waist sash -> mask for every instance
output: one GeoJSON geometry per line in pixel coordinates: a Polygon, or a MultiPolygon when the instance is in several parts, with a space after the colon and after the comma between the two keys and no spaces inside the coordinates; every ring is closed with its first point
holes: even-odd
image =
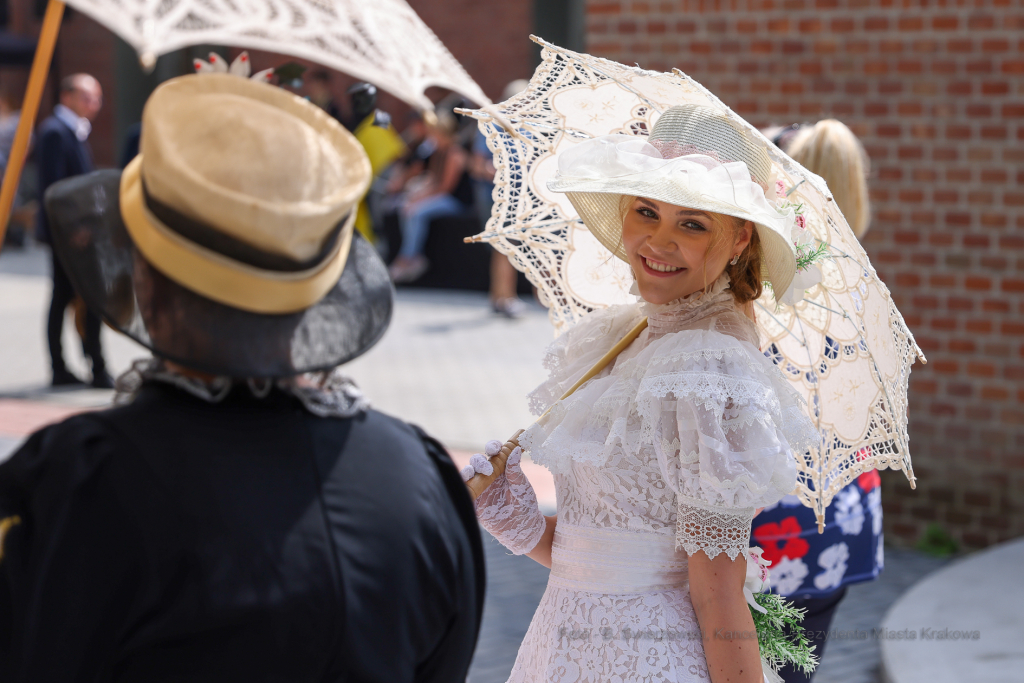
{"type": "Polygon", "coordinates": [[[676,551],[674,534],[669,535],[613,529],[588,528],[560,523],[556,526],[552,550],[551,584],[577,590],[613,594],[640,593],[673,589],[688,590],[687,555],[682,551],[676,551]]]}

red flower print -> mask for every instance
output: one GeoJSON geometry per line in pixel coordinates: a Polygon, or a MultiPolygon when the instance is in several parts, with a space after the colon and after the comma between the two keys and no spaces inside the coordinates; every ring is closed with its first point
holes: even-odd
{"type": "Polygon", "coordinates": [[[857,461],[859,462],[871,456],[872,454],[872,450],[870,446],[866,446],[868,447],[863,448],[856,452],[855,456],[857,461]]]}
{"type": "Polygon", "coordinates": [[[805,539],[799,537],[802,530],[795,516],[783,518],[779,523],[770,522],[756,527],[753,532],[754,539],[763,550],[762,557],[768,560],[774,565],[783,558],[798,559],[806,555],[809,550],[809,545],[805,539]]]}
{"type": "Polygon", "coordinates": [[[877,470],[873,469],[863,473],[857,479],[858,486],[865,492],[868,492],[880,486],[880,476],[877,470]]]}

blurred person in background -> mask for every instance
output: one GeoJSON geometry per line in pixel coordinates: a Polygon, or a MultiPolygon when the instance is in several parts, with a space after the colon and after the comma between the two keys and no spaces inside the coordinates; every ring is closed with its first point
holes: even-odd
{"type": "Polygon", "coordinates": [[[824,179],[836,202],[857,238],[861,239],[869,227],[871,210],[866,179],[870,170],[870,161],[860,141],[846,125],[836,119],[826,119],[811,125],[794,124],[785,128],[776,128],[765,131],[766,136],[784,151],[806,168],[824,179]]]}
{"type": "Polygon", "coordinates": [[[342,113],[333,98],[330,75],[326,70],[318,69],[313,71],[304,80],[308,99],[314,104],[323,110],[336,120],[342,121],[342,113]]]}
{"type": "Polygon", "coordinates": [[[390,114],[377,108],[377,88],[370,83],[359,83],[349,89],[355,126],[351,130],[370,158],[373,180],[367,194],[360,203],[356,220],[356,228],[370,243],[375,244],[378,240],[374,216],[380,216],[382,212],[378,207],[385,193],[387,172],[396,161],[407,153],[405,142],[393,127],[390,114]],[[361,120],[355,121],[361,115],[361,120]]]}
{"type": "Polygon", "coordinates": [[[469,155],[455,139],[458,123],[453,112],[442,109],[436,113],[437,123],[429,126],[427,140],[433,148],[423,164],[424,173],[405,179],[402,189],[405,194],[399,213],[402,241],[397,257],[388,269],[395,284],[412,282],[424,274],[430,265],[423,253],[432,220],[445,216],[458,215],[468,210],[473,203],[473,187],[468,172],[469,155]]]}
{"type": "Polygon", "coordinates": [[[4,86],[0,88],[0,161],[5,169],[12,148],[20,116],[20,104],[10,87],[4,86]]]}
{"type": "MultiPolygon", "coordinates": [[[[34,162],[30,153],[22,173],[15,199],[4,243],[18,247],[24,246],[26,234],[30,234],[38,205],[35,201],[36,191],[36,172],[34,162]]],[[[20,119],[21,109],[20,96],[7,84],[0,86],[0,179],[5,172],[20,119]]]]}
{"type": "MultiPolygon", "coordinates": [[[[511,319],[519,318],[525,312],[525,305],[517,296],[518,273],[507,257],[492,247],[490,274],[489,299],[493,311],[511,319]]],[[[493,163],[493,154],[486,144],[486,138],[478,127],[473,144],[473,153],[470,164],[470,171],[474,182],[475,204],[482,230],[490,217],[493,201],[495,167],[493,163]]],[[[507,100],[526,89],[529,81],[522,79],[509,82],[502,94],[502,102],[507,100]]]]}
{"type": "MultiPolygon", "coordinates": [[[[99,113],[103,102],[101,85],[93,76],[83,73],[65,77],[60,84],[60,102],[55,108],[53,114],[41,123],[37,132],[38,196],[41,204],[47,189],[56,182],[93,171],[95,167],[91,150],[87,141],[92,129],[91,123],[99,113]]],[[[76,298],[76,293],[58,257],[52,252],[52,271],[53,289],[47,324],[47,336],[51,360],[52,386],[82,384],[81,380],[67,369],[63,356],[62,339],[65,309],[76,298]]],[[[91,364],[92,375],[90,384],[97,388],[113,388],[113,382],[106,370],[100,338],[101,321],[93,311],[86,311],[84,323],[83,349],[91,364]]],[[[39,211],[38,237],[42,242],[51,243],[46,211],[39,211]]]]}
{"type": "MultiPolygon", "coordinates": [[[[763,557],[771,561],[771,586],[773,591],[793,601],[796,607],[807,610],[802,626],[820,658],[824,653],[827,642],[825,636],[849,585],[874,580],[884,567],[880,478],[876,469],[861,475],[838,493],[826,510],[824,533],[818,534],[815,512],[800,503],[795,496],[788,496],[760,513],[753,521],[752,540],[763,549],[763,557]]],[[[868,158],[859,140],[843,123],[830,118],[811,125],[794,125],[765,131],[766,136],[799,163],[825,180],[837,204],[858,239],[867,231],[870,221],[870,207],[867,188],[868,158]]],[[[807,683],[813,679],[788,665],[778,672],[786,683],[807,683]]]]}

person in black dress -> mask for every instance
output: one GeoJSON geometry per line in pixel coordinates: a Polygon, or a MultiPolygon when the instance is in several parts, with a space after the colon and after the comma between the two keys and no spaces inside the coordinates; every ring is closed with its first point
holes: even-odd
{"type": "Polygon", "coordinates": [[[373,249],[353,231],[354,210],[370,178],[370,165],[358,142],[329,116],[282,89],[227,74],[202,74],[170,80],[153,93],[144,111],[141,153],[124,171],[101,171],[55,184],[46,196],[53,241],[77,290],[109,324],[154,351],[118,380],[117,408],[77,416],[37,431],[0,469],[0,681],[21,683],[49,681],[444,682],[465,680],[478,634],[485,581],[481,539],[469,494],[443,447],[416,427],[370,409],[360,391],[336,368],[374,346],[391,320],[392,290],[386,269],[373,249]]]}

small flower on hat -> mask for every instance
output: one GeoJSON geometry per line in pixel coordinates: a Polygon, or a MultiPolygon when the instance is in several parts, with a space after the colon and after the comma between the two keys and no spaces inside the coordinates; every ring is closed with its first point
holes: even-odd
{"type": "Polygon", "coordinates": [[[196,58],[193,63],[196,73],[227,73],[259,82],[269,83],[274,73],[273,68],[260,71],[250,77],[251,69],[251,63],[248,53],[244,51],[229,65],[219,54],[213,52],[209,53],[209,62],[196,58]]]}

